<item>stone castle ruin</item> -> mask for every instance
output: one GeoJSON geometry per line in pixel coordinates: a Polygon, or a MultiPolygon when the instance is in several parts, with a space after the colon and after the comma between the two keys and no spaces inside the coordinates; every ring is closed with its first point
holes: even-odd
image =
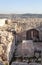
{"type": "MultiPolygon", "coordinates": [[[[39,18],[28,18],[28,19],[22,19],[22,20],[20,19],[20,20],[16,20],[14,21],[14,20],[8,20],[8,19],[6,19],[4,20],[2,19],[2,20],[0,20],[0,61],[8,61],[8,62],[12,62],[13,55],[15,59],[16,58],[15,61],[17,61],[18,58],[18,62],[20,62],[21,61],[21,57],[22,57],[22,62],[24,62],[24,60],[26,61],[25,59],[27,59],[28,56],[31,55],[32,58],[35,55],[37,56],[39,54],[40,55],[42,50],[42,18],[39,19],[39,18]],[[5,22],[3,23],[3,22],[5,22]],[[31,42],[33,42],[31,43],[31,42]],[[30,52],[30,51],[32,51],[30,52]],[[38,54],[36,55],[36,54],[38,54]],[[24,58],[26,58],[24,59],[24,58]],[[2,22],[1,21],[2,21],[2,22]],[[2,25],[1,25],[2,24],[2,25]],[[27,51],[28,51],[28,52],[27,51]],[[14,55],[15,54],[15,55],[14,55]]],[[[36,58],[39,59],[39,58],[36,58]]],[[[33,60],[33,61],[35,61],[33,60]]]]}

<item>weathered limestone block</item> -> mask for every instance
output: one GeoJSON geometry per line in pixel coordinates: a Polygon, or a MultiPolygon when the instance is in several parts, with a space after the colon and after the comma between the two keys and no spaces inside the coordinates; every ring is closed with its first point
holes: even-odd
{"type": "Polygon", "coordinates": [[[10,62],[13,56],[13,55],[15,48],[15,41],[13,39],[13,42],[10,42],[7,47],[7,60],[10,62]]]}
{"type": "Polygon", "coordinates": [[[22,45],[22,50],[23,56],[26,56],[30,57],[34,55],[34,48],[33,41],[31,40],[23,40],[22,45]]]}
{"type": "Polygon", "coordinates": [[[29,65],[42,65],[39,63],[29,63],[29,65]]]}
{"type": "Polygon", "coordinates": [[[0,56],[3,61],[9,61],[9,63],[11,59],[15,48],[15,38],[12,33],[13,32],[4,31],[0,31],[0,56]]]}
{"type": "Polygon", "coordinates": [[[16,57],[20,56],[27,57],[32,57],[34,54],[34,46],[32,40],[28,40],[27,42],[27,40],[23,40],[23,42],[18,45],[16,51],[15,55],[16,57]]]}
{"type": "Polygon", "coordinates": [[[12,62],[12,64],[10,65],[30,65],[28,63],[24,62],[12,62]]]}

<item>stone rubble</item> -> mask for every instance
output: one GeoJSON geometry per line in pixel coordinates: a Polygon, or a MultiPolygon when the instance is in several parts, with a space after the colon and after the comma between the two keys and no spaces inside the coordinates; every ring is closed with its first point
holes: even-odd
{"type": "Polygon", "coordinates": [[[10,65],[42,65],[38,63],[28,63],[30,64],[23,62],[12,62],[12,64],[10,65]]]}

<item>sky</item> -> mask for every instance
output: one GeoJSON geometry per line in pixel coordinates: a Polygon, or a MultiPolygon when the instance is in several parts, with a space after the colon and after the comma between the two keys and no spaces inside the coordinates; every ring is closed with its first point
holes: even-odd
{"type": "Polygon", "coordinates": [[[19,14],[28,13],[33,13],[42,14],[42,0],[0,0],[0,13],[6,13],[6,14],[10,13],[8,14],[13,13],[19,14]]]}

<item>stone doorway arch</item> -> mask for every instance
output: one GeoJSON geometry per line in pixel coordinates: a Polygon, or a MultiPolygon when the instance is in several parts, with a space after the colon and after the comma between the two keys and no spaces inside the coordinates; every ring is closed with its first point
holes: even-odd
{"type": "Polygon", "coordinates": [[[35,29],[29,29],[31,30],[27,30],[26,35],[26,40],[39,40],[39,31],[35,29]]]}

